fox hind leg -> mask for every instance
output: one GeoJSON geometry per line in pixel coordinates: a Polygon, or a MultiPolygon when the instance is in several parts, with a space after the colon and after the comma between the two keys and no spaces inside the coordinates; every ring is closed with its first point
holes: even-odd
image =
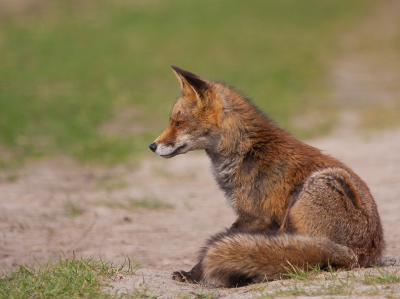
{"type": "MultiPolygon", "coordinates": [[[[326,168],[311,175],[290,208],[283,227],[283,231],[295,231],[303,235],[308,235],[314,237],[325,237],[338,244],[344,245],[352,249],[358,256],[358,262],[360,266],[366,266],[379,261],[384,245],[382,229],[376,206],[368,189],[363,182],[344,169],[340,168],[326,168]]],[[[342,267],[347,265],[337,265],[342,267]]]]}

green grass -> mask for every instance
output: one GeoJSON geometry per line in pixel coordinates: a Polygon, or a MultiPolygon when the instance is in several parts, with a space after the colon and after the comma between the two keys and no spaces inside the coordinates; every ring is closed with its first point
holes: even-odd
{"type": "Polygon", "coordinates": [[[7,274],[0,278],[0,298],[18,299],[23,298],[125,298],[126,296],[107,293],[103,291],[107,279],[123,274],[133,274],[138,267],[131,265],[129,258],[123,265],[115,266],[111,263],[100,260],[96,261],[91,258],[83,258],[79,259],[74,256],[71,258],[61,256],[57,262],[53,263],[42,264],[38,262],[30,266],[20,266],[18,270],[7,274]]]}
{"type": "Polygon", "coordinates": [[[287,277],[291,279],[268,284],[255,285],[251,290],[252,293],[258,293],[260,298],[279,298],[287,296],[303,296],[307,297],[316,296],[351,296],[355,297],[362,296],[375,296],[379,295],[383,298],[398,298],[399,270],[376,267],[372,270],[350,271],[336,271],[332,268],[328,267],[327,271],[321,270],[320,267],[308,267],[304,269],[294,266],[288,267],[288,273],[287,277]]]}
{"type": "Polygon", "coordinates": [[[84,214],[85,210],[80,204],[74,201],[70,200],[66,200],[64,204],[64,207],[65,213],[68,217],[73,218],[80,216],[83,214],[84,214]]]}
{"type": "Polygon", "coordinates": [[[347,1],[343,0],[327,1],[310,0],[256,1],[223,0],[216,2],[208,0],[138,1],[77,1],[55,0],[17,14],[1,11],[0,62],[0,165],[9,166],[32,158],[62,154],[69,155],[86,162],[114,164],[142,154],[167,123],[169,112],[175,99],[179,94],[179,85],[170,69],[171,64],[187,69],[207,78],[223,80],[241,90],[284,127],[299,136],[309,136],[318,128],[298,128],[289,121],[295,116],[309,110],[327,108],[325,79],[327,60],[334,53],[338,35],[359,19],[373,4],[372,0],[347,1]]]}
{"type": "Polygon", "coordinates": [[[163,210],[168,209],[172,209],[173,205],[162,201],[155,197],[151,196],[146,196],[145,198],[139,198],[129,197],[123,201],[111,200],[100,200],[96,202],[97,205],[101,205],[110,208],[115,208],[122,209],[130,211],[134,211],[138,209],[143,209],[153,211],[163,210]]]}
{"type": "MultiPolygon", "coordinates": [[[[308,281],[312,279],[316,279],[314,278],[323,272],[319,265],[315,266],[307,265],[303,268],[304,267],[298,267],[289,263],[289,266],[285,268],[287,272],[288,273],[284,274],[282,278],[289,278],[301,281],[308,281]]],[[[333,270],[331,266],[329,266],[329,272],[333,274],[333,270]]]]}
{"type": "Polygon", "coordinates": [[[366,273],[361,281],[365,284],[369,285],[374,284],[384,284],[399,283],[400,281],[400,274],[398,269],[396,270],[388,270],[383,268],[375,267],[377,273],[373,274],[374,273],[366,273]]]}
{"type": "Polygon", "coordinates": [[[367,107],[361,109],[360,122],[360,128],[365,131],[378,130],[384,130],[389,128],[396,127],[400,126],[400,103],[396,103],[391,105],[378,105],[367,107]]]}
{"type": "Polygon", "coordinates": [[[182,295],[182,298],[185,299],[218,299],[219,297],[217,291],[208,291],[204,292],[204,291],[202,292],[194,292],[190,294],[182,295]]]}

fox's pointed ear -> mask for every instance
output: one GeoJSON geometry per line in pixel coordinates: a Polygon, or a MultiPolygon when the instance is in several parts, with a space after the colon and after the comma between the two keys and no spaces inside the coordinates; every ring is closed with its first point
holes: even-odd
{"type": "Polygon", "coordinates": [[[181,86],[182,93],[185,95],[189,95],[194,93],[199,99],[203,98],[203,93],[208,89],[210,84],[209,82],[190,72],[181,69],[175,66],[171,66],[176,76],[180,82],[181,86]]]}

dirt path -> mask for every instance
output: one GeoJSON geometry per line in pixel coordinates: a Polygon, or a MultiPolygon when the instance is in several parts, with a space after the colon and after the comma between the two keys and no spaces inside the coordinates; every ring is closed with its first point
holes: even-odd
{"type": "MultiPolygon", "coordinates": [[[[195,287],[178,284],[169,279],[170,270],[189,269],[195,262],[195,253],[209,236],[230,225],[235,217],[209,172],[209,163],[204,153],[181,156],[166,161],[154,155],[146,159],[139,168],[124,167],[108,170],[82,167],[69,160],[46,161],[25,167],[15,182],[1,182],[0,187],[1,201],[0,220],[0,269],[9,269],[18,264],[32,262],[34,258],[45,260],[49,257],[57,257],[62,250],[68,257],[74,252],[79,256],[99,256],[115,262],[122,262],[127,255],[145,268],[159,270],[143,270],[136,275],[117,282],[115,286],[121,288],[137,286],[144,277],[147,284],[141,285],[157,295],[168,290],[198,292],[206,291],[195,287]]],[[[387,254],[400,256],[400,200],[400,129],[367,136],[353,135],[330,137],[312,141],[311,144],[338,158],[353,168],[368,184],[376,199],[382,219],[387,243],[387,254]]],[[[230,293],[221,292],[220,296],[234,296],[230,293]]]]}
{"type": "MultiPolygon", "coordinates": [[[[17,181],[0,183],[1,204],[0,217],[0,268],[4,269],[39,258],[56,257],[62,251],[69,256],[73,251],[78,255],[102,257],[118,262],[128,256],[146,268],[165,269],[189,268],[195,261],[195,254],[207,237],[229,226],[234,221],[234,215],[214,181],[209,170],[209,163],[205,154],[190,154],[165,161],[156,156],[145,159],[139,169],[124,168],[109,170],[83,168],[67,160],[47,161],[28,166],[22,170],[17,181]]],[[[400,233],[397,228],[400,224],[400,129],[366,137],[359,136],[331,137],[310,142],[348,164],[368,183],[377,201],[385,229],[388,254],[400,255],[400,233]]]]}

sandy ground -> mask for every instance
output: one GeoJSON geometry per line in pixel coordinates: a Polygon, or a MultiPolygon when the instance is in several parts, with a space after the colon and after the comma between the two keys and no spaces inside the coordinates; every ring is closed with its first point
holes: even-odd
{"type": "MultiPolygon", "coordinates": [[[[205,292],[196,287],[174,282],[169,278],[171,270],[188,269],[195,263],[196,252],[210,235],[230,226],[234,219],[234,215],[214,181],[209,169],[209,161],[204,153],[193,153],[166,160],[156,156],[149,156],[138,166],[121,166],[110,170],[79,165],[67,159],[48,160],[27,166],[20,170],[17,178],[12,183],[5,180],[9,173],[2,173],[3,180],[0,186],[0,270],[11,269],[19,264],[31,263],[34,259],[46,260],[50,257],[57,258],[62,252],[70,257],[74,251],[77,256],[88,256],[99,257],[119,263],[127,257],[144,267],[135,275],[116,281],[114,286],[123,290],[139,286],[158,295],[162,294],[168,298],[182,292],[205,292]],[[148,199],[142,207],[136,207],[135,203],[148,199]]],[[[400,128],[390,131],[368,135],[340,134],[308,142],[351,166],[368,184],[377,202],[383,223],[387,245],[386,255],[400,256],[400,200],[400,128]]],[[[218,291],[219,297],[245,296],[246,288],[233,293],[227,290],[218,291]]]]}
{"type": "MultiPolygon", "coordinates": [[[[114,280],[106,290],[120,294],[127,293],[142,298],[205,298],[214,299],[218,298],[233,299],[267,298],[315,298],[313,299],[330,298],[399,298],[400,290],[400,283],[368,284],[367,281],[368,277],[381,275],[376,269],[369,268],[349,271],[344,271],[336,272],[332,275],[327,272],[323,272],[315,277],[305,280],[297,279],[293,279],[274,281],[252,285],[245,287],[228,289],[204,287],[197,285],[188,284],[171,281],[169,272],[160,270],[140,269],[132,275],[115,277],[114,280]]],[[[398,273],[400,270],[400,258],[389,256],[385,258],[385,266],[383,269],[389,273],[398,273]]]]}
{"type": "MultiPolygon", "coordinates": [[[[195,254],[203,243],[210,235],[230,226],[234,219],[234,215],[214,181],[209,169],[209,161],[204,153],[193,153],[167,160],[154,156],[147,157],[139,167],[123,166],[111,170],[80,166],[71,160],[61,159],[31,164],[20,170],[18,178],[13,182],[3,181],[0,185],[0,269],[7,269],[19,264],[50,257],[57,257],[61,251],[68,255],[98,256],[121,263],[127,255],[143,267],[158,269],[188,269],[195,261],[195,254]],[[149,204],[144,203],[144,207],[135,207],[140,200],[148,200],[149,204]]],[[[385,230],[388,254],[400,255],[400,200],[400,129],[368,136],[334,136],[309,142],[313,145],[338,158],[353,168],[368,184],[377,202],[385,230]]]]}

